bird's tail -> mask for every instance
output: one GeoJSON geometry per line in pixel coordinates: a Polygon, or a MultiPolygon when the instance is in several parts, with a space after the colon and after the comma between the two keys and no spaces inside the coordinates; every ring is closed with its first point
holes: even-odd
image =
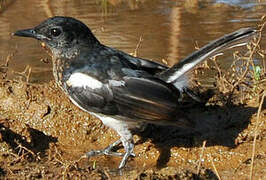
{"type": "Polygon", "coordinates": [[[181,61],[170,68],[164,71],[158,75],[160,79],[161,79],[168,83],[174,83],[177,88],[181,90],[185,88],[187,79],[184,75],[191,70],[198,64],[204,60],[208,58],[216,55],[222,51],[226,49],[227,49],[239,46],[245,45],[257,34],[257,30],[256,30],[252,28],[243,28],[229,34],[225,35],[218,39],[211,42],[200,49],[191,54],[181,61]]]}

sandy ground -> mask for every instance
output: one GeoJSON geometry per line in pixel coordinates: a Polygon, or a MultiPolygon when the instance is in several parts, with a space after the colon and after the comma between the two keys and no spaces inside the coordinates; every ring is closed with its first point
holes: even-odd
{"type": "MultiPolygon", "coordinates": [[[[186,104],[183,109],[197,124],[198,133],[194,133],[172,127],[160,127],[149,125],[146,130],[134,136],[136,158],[131,158],[123,172],[116,170],[121,158],[115,157],[100,156],[89,159],[81,158],[84,153],[93,149],[101,149],[119,138],[115,132],[107,128],[97,119],[90,116],[73,105],[61,91],[53,81],[46,84],[31,84],[21,81],[14,81],[1,79],[0,84],[0,179],[52,179],[64,177],[68,179],[78,178],[89,179],[208,179],[218,179],[219,175],[223,179],[248,179],[251,170],[254,134],[257,133],[256,144],[253,166],[253,179],[266,179],[266,143],[265,102],[262,107],[258,120],[257,115],[259,103],[256,98],[249,104],[233,103],[221,100],[226,98],[221,94],[216,94],[204,104],[186,104]],[[256,130],[257,121],[258,125],[256,130]]],[[[124,151],[120,146],[117,151],[124,151]]]]}

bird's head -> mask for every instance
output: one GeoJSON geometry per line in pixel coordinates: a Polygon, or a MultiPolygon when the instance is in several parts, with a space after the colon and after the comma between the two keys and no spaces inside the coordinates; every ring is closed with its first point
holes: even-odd
{"type": "Polygon", "coordinates": [[[86,25],[80,21],[70,17],[55,16],[44,21],[36,27],[29,29],[20,30],[16,31],[13,35],[17,36],[28,37],[34,38],[41,41],[45,43],[45,46],[51,50],[54,55],[58,55],[66,53],[74,50],[78,50],[80,46],[85,46],[91,48],[99,44],[99,42],[86,25]]]}

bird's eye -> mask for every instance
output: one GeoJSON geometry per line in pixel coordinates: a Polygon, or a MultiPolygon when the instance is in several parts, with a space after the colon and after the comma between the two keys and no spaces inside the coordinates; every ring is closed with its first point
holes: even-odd
{"type": "Polygon", "coordinates": [[[61,30],[58,28],[55,28],[51,29],[51,35],[55,37],[59,36],[61,34],[61,30]]]}

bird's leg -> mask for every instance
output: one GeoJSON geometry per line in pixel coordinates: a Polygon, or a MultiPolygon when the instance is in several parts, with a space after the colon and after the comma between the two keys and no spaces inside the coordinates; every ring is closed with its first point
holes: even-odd
{"type": "Polygon", "coordinates": [[[135,155],[133,152],[134,147],[133,140],[133,136],[129,127],[131,126],[135,127],[136,125],[136,123],[125,122],[108,117],[110,118],[103,117],[105,118],[99,117],[106,126],[110,127],[116,131],[120,136],[120,139],[115,142],[104,149],[102,150],[97,150],[86,153],[86,155],[85,156],[89,158],[89,157],[97,155],[102,155],[123,156],[119,166],[119,169],[122,169],[125,165],[129,157],[131,156],[135,157],[135,155]],[[121,143],[121,141],[125,150],[125,153],[113,152],[112,149],[117,145],[121,143]]]}
{"type": "Polygon", "coordinates": [[[125,153],[120,163],[119,168],[120,169],[122,169],[125,165],[129,157],[131,156],[135,157],[135,154],[133,153],[134,145],[131,139],[131,141],[124,141],[122,140],[123,145],[125,150],[125,153]]]}
{"type": "Polygon", "coordinates": [[[116,141],[105,148],[101,150],[94,150],[86,153],[85,155],[87,158],[98,155],[104,155],[102,154],[106,155],[119,156],[123,156],[124,153],[114,152],[112,150],[114,147],[121,143],[121,139],[120,139],[116,141]]]}

